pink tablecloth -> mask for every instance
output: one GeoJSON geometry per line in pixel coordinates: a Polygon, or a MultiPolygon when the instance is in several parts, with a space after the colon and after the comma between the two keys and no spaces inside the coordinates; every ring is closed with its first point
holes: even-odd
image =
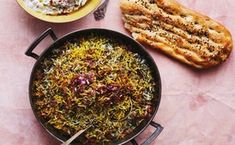
{"type": "MultiPolygon", "coordinates": [[[[221,66],[207,71],[195,71],[179,63],[152,49],[148,48],[148,50],[155,60],[159,68],[162,78],[163,89],[162,100],[159,111],[154,120],[163,125],[165,129],[153,144],[160,145],[235,145],[235,52],[234,50],[229,59],[221,66]]],[[[106,28],[116,30],[128,34],[124,29],[122,23],[118,0],[111,0],[107,11],[107,15],[104,20],[98,22],[93,19],[93,15],[89,15],[81,20],[72,23],[62,24],[53,24],[40,21],[29,15],[20,8],[14,0],[1,0],[0,9],[0,106],[0,145],[55,145],[59,143],[44,131],[36,120],[31,110],[28,97],[28,83],[31,70],[35,60],[24,55],[25,50],[38,34],[51,26],[59,37],[60,36],[72,31],[85,28],[98,27],[106,28]]],[[[234,0],[178,0],[187,6],[204,13],[216,19],[228,27],[234,37],[235,35],[235,4],[234,0]]],[[[152,128],[148,128],[143,134],[138,137],[139,143],[144,138],[150,134],[152,128]]],[[[50,38],[37,49],[38,53],[46,46],[50,44],[50,38]]]]}

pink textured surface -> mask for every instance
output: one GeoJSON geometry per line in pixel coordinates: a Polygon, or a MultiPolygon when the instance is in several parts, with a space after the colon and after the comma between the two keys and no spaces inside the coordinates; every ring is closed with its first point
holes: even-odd
{"type": "MultiPolygon", "coordinates": [[[[165,129],[153,144],[160,145],[235,145],[235,51],[233,51],[229,59],[219,67],[210,70],[202,71],[196,71],[169,58],[153,49],[148,48],[148,50],[155,60],[161,73],[163,88],[162,101],[158,112],[154,120],[160,123],[165,129]]],[[[122,23],[118,0],[111,0],[107,11],[107,15],[104,20],[96,22],[91,14],[84,18],[75,22],[64,24],[54,24],[43,22],[32,17],[21,9],[14,0],[2,0],[0,7],[0,83],[0,145],[13,145],[17,144],[24,145],[55,145],[59,143],[44,131],[35,118],[31,110],[28,97],[28,83],[31,70],[35,60],[24,55],[25,50],[34,39],[43,31],[49,27],[53,28],[55,32],[59,37],[69,32],[80,29],[94,27],[99,27],[113,29],[128,34],[124,29],[122,23]]],[[[183,4],[210,16],[216,19],[226,26],[231,32],[235,37],[235,12],[234,14],[235,6],[234,0],[228,0],[224,1],[220,0],[178,0],[183,4]]],[[[141,135],[136,139],[140,142],[152,132],[151,126],[141,135]]],[[[51,43],[50,38],[37,48],[38,53],[51,43]]]]}

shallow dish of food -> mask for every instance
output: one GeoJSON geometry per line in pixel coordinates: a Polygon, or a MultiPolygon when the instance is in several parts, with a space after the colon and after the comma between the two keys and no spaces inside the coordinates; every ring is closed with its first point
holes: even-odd
{"type": "Polygon", "coordinates": [[[29,94],[32,108],[37,119],[46,130],[56,138],[63,142],[67,140],[77,132],[91,126],[80,136],[73,143],[85,144],[89,145],[94,144],[123,144],[129,142],[136,143],[134,139],[137,136],[150,125],[156,128],[152,135],[143,143],[147,145],[151,143],[160,133],[163,128],[158,124],[153,121],[159,107],[161,95],[161,79],[156,64],[152,58],[139,43],[127,36],[115,31],[104,29],[89,29],[72,32],[58,39],[52,30],[48,29],[35,40],[26,52],[26,55],[37,59],[31,74],[29,86],[29,94]],[[34,48],[49,34],[55,41],[39,56],[33,52],[34,48]]]}
{"type": "Polygon", "coordinates": [[[35,17],[44,21],[56,23],[62,23],[74,21],[79,19],[85,16],[91,12],[100,4],[101,0],[17,0],[18,4],[27,12],[31,15],[35,17]]]}

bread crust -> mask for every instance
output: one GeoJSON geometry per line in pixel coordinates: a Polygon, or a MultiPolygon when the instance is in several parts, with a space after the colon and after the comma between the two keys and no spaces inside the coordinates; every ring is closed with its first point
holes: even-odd
{"type": "Polygon", "coordinates": [[[196,68],[207,68],[215,66],[225,61],[229,56],[232,50],[233,46],[232,41],[232,37],[230,33],[224,26],[212,19],[195,11],[189,9],[183,6],[177,2],[173,0],[156,0],[150,4],[150,0],[121,0],[120,7],[122,11],[123,15],[123,19],[125,28],[129,30],[134,38],[138,41],[149,45],[153,47],[162,51],[168,55],[179,60],[196,68]]]}

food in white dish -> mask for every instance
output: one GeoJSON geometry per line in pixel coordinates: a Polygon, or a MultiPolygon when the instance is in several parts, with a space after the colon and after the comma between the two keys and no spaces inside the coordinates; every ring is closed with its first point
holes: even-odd
{"type": "Polygon", "coordinates": [[[60,15],[67,14],[73,12],[77,10],[86,4],[89,0],[24,0],[24,1],[26,5],[27,6],[36,11],[39,12],[49,15],[60,15]]]}

